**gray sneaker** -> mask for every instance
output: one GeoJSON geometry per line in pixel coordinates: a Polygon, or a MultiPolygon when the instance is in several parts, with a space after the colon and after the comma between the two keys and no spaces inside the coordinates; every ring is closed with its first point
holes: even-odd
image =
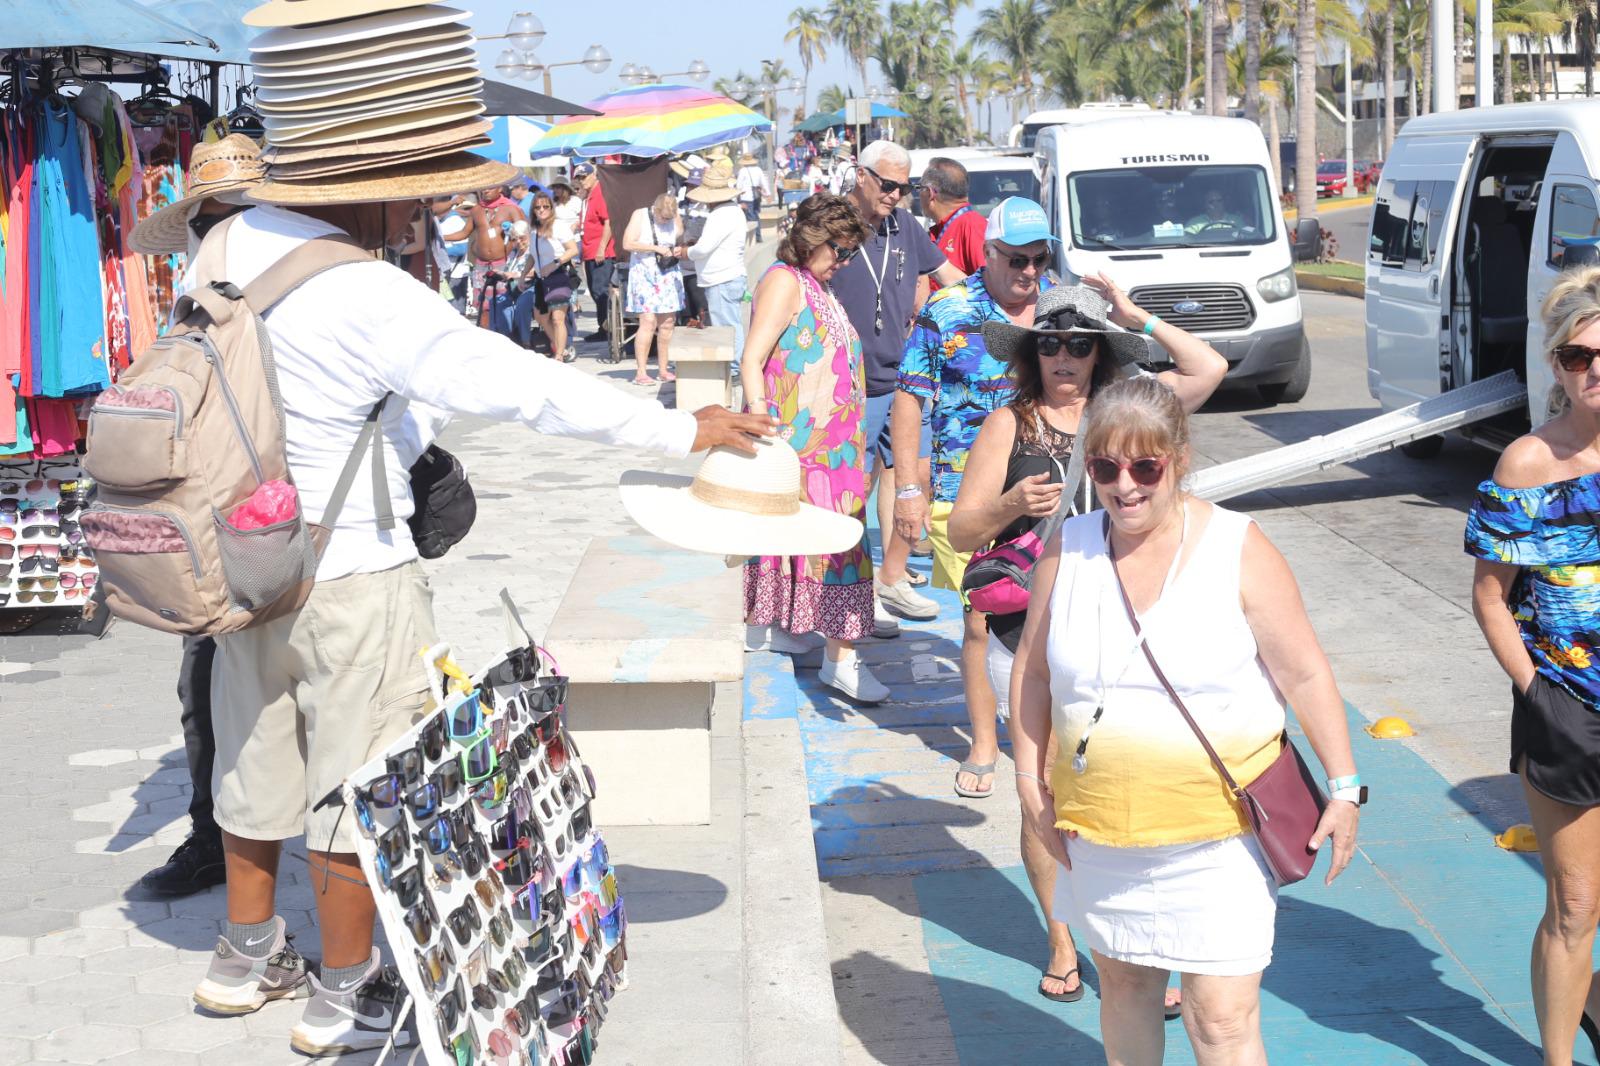
{"type": "Polygon", "coordinates": [[[391,968],[381,966],[379,952],[374,948],[367,977],[359,984],[341,994],[327,989],[313,973],[308,979],[313,992],[301,1019],[291,1031],[291,1044],[296,1050],[315,1057],[382,1048],[393,1034],[395,1047],[409,1046],[412,1039],[409,1030],[396,1027],[398,1013],[405,994],[397,973],[391,968]]]}
{"type": "Polygon", "coordinates": [[[915,592],[907,580],[903,578],[889,586],[874,579],[874,591],[879,602],[891,613],[907,619],[924,621],[935,619],[940,611],[937,602],[915,592]]]}
{"type": "Polygon", "coordinates": [[[220,936],[206,976],[194,990],[193,999],[200,1007],[215,1013],[236,1015],[254,1012],[271,1000],[304,997],[309,994],[306,960],[292,947],[283,918],[275,917],[276,928],[268,956],[256,959],[243,954],[224,936],[220,936]]]}

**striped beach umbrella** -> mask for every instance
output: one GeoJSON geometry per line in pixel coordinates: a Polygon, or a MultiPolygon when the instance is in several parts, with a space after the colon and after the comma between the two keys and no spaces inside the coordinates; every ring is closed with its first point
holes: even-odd
{"type": "Polygon", "coordinates": [[[614,154],[650,158],[699,150],[731,141],[771,128],[771,122],[759,113],[713,91],[684,85],[646,85],[622,89],[590,102],[589,107],[602,113],[597,116],[571,116],[558,121],[533,148],[533,155],[557,152],[583,157],[595,157],[614,154]]]}

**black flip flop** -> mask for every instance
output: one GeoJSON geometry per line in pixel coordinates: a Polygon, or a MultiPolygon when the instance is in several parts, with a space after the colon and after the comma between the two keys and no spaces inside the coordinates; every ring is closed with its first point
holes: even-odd
{"type": "Polygon", "coordinates": [[[1079,983],[1076,988],[1066,992],[1058,993],[1053,993],[1045,991],[1041,982],[1038,988],[1039,994],[1045,998],[1053,1001],[1066,1003],[1075,1002],[1083,998],[1085,990],[1079,970],[1074,968],[1064,975],[1057,975],[1046,972],[1042,976],[1047,979],[1058,980],[1066,983],[1074,974],[1079,975],[1079,983]]]}
{"type": "Polygon", "coordinates": [[[1181,1017],[1182,1006],[1181,1001],[1179,1003],[1170,1005],[1164,1004],[1164,1020],[1168,1021],[1175,1020],[1181,1017]]]}

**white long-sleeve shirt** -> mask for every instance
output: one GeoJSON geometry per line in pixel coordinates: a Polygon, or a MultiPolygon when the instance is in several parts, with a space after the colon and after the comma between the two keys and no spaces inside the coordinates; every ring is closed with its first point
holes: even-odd
{"type": "MultiPolygon", "coordinates": [[[[406,413],[409,400],[441,411],[523,422],[538,431],[679,457],[689,454],[697,430],[693,416],[619,391],[564,364],[533,357],[506,337],[474,327],[431,290],[397,268],[377,261],[339,266],[314,277],[284,299],[266,318],[285,410],[289,466],[308,520],[318,522],[367,413],[385,394],[394,393],[382,416],[387,481],[397,525],[380,532],[371,495],[370,452],[364,457],[318,570],[319,580],[392,568],[417,557],[406,519],[412,511],[408,471],[428,442],[406,413]]],[[[328,223],[282,208],[259,206],[242,213],[226,235],[226,279],[242,288],[306,239],[341,231],[328,223]]],[[[537,474],[531,474],[529,491],[537,491],[537,474]]]]}
{"type": "Polygon", "coordinates": [[[746,274],[745,253],[746,219],[742,210],[734,202],[726,202],[717,206],[709,215],[700,239],[687,250],[701,285],[709,286],[744,278],[746,274]]]}

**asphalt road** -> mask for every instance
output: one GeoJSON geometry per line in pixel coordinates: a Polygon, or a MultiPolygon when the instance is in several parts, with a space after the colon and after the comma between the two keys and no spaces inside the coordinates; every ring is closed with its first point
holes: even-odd
{"type": "Polygon", "coordinates": [[[1318,212],[1322,227],[1333,233],[1338,242],[1338,259],[1358,263],[1363,262],[1368,244],[1372,211],[1371,204],[1334,210],[1326,210],[1338,202],[1330,201],[1318,212]]]}

